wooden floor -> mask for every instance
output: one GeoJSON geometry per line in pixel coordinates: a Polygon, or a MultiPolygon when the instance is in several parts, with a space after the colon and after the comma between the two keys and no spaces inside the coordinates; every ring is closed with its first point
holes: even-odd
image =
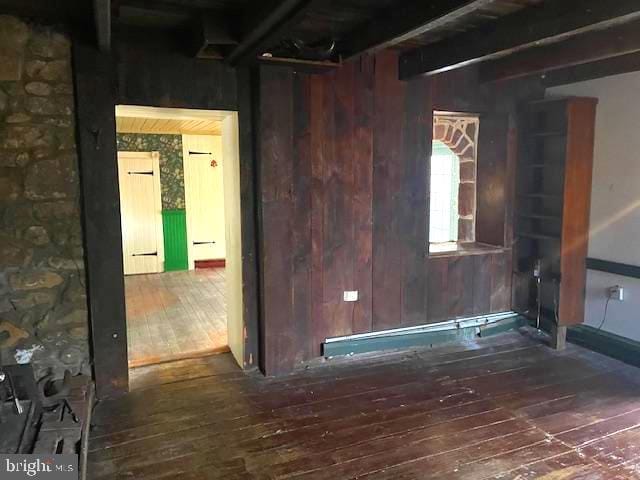
{"type": "Polygon", "coordinates": [[[225,288],[224,268],[169,272],[157,274],[125,276],[129,367],[135,367],[172,360],[195,357],[228,350],[227,340],[225,288]]]}
{"type": "Polygon", "coordinates": [[[536,334],[528,331],[501,335],[469,344],[409,353],[394,353],[331,361],[276,380],[239,372],[228,354],[137,370],[133,392],[125,397],[100,403],[95,413],[89,458],[90,479],[179,479],[183,480],[296,478],[337,480],[348,479],[388,480],[415,479],[477,480],[488,479],[640,479],[640,370],[572,345],[560,354],[544,345],[536,334]]]}

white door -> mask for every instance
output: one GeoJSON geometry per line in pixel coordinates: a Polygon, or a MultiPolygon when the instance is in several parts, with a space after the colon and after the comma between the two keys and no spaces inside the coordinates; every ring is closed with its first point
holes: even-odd
{"type": "Polygon", "coordinates": [[[135,274],[154,273],[163,271],[164,258],[159,165],[159,152],[118,152],[118,163],[121,215],[124,271],[125,275],[135,274]]]}
{"type": "Polygon", "coordinates": [[[222,141],[220,136],[204,135],[183,135],[183,154],[188,247],[189,268],[193,270],[195,261],[225,259],[225,229],[224,206],[222,141]]]}

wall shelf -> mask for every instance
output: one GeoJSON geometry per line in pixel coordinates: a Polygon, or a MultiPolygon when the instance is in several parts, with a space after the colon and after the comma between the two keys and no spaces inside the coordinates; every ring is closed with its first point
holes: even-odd
{"type": "Polygon", "coordinates": [[[566,131],[541,131],[539,132],[534,132],[530,135],[533,137],[539,138],[550,137],[555,137],[566,136],[566,131]]]}
{"type": "Polygon", "coordinates": [[[555,194],[537,193],[527,193],[523,194],[519,194],[519,196],[527,198],[532,198],[551,199],[562,199],[562,195],[555,194]]]}
{"type": "Polygon", "coordinates": [[[517,236],[522,237],[534,239],[547,240],[555,240],[559,241],[560,240],[560,236],[546,234],[530,232],[521,232],[516,234],[517,236]]]}
{"type": "Polygon", "coordinates": [[[541,163],[531,164],[525,165],[526,168],[530,168],[534,169],[535,168],[543,168],[550,167],[559,168],[563,168],[564,166],[563,164],[553,162],[555,163],[541,163]]]}
{"type": "Polygon", "coordinates": [[[563,217],[555,215],[533,214],[529,213],[521,214],[520,213],[516,216],[523,218],[539,220],[546,220],[561,221],[563,217]]]}

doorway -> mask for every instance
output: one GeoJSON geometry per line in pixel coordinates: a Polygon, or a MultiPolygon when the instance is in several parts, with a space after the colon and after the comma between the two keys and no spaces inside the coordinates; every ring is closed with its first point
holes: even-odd
{"type": "Polygon", "coordinates": [[[177,360],[207,356],[230,351],[239,364],[243,365],[242,318],[242,270],[238,138],[237,114],[233,112],[129,106],[116,106],[116,127],[126,314],[129,369],[177,360]]]}

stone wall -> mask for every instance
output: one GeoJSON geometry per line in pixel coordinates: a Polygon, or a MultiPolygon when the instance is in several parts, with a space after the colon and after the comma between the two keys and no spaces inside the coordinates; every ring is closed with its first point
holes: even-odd
{"type": "Polygon", "coordinates": [[[73,114],[74,107],[70,60],[70,43],[66,35],[48,27],[29,25],[14,17],[0,15],[0,352],[3,362],[14,363],[33,362],[38,378],[50,371],[61,377],[66,368],[74,373],[89,372],[88,331],[87,309],[79,202],[79,188],[73,114]]]}
{"type": "Polygon", "coordinates": [[[117,145],[118,151],[134,151],[143,152],[158,151],[160,155],[160,173],[162,206],[164,210],[185,208],[185,197],[182,135],[160,134],[148,134],[118,133],[117,138],[117,145]]]}

